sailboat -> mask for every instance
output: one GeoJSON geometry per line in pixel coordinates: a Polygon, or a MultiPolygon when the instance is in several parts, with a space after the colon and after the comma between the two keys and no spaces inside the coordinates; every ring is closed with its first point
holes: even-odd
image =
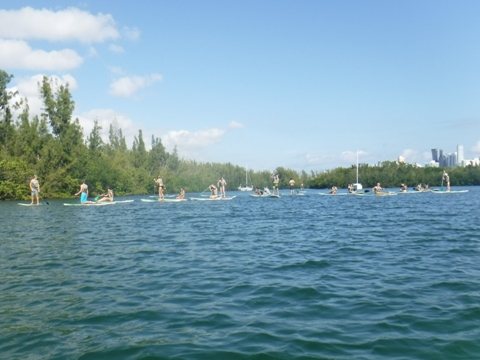
{"type": "Polygon", "coordinates": [[[358,169],[359,165],[358,160],[358,149],[357,151],[356,168],[356,183],[353,184],[353,190],[356,191],[362,190],[363,188],[361,183],[359,183],[358,178],[358,169]]]}
{"type": "Polygon", "coordinates": [[[240,185],[238,188],[238,190],[243,191],[253,191],[253,186],[249,186],[248,183],[248,171],[246,166],[246,177],[245,186],[243,187],[240,185]]]}

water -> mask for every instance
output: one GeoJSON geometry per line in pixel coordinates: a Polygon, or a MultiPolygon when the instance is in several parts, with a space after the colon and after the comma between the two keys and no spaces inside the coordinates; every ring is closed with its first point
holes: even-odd
{"type": "Polygon", "coordinates": [[[135,196],[135,203],[101,207],[63,207],[59,199],[37,208],[20,207],[13,203],[0,203],[1,228],[0,235],[0,358],[7,359],[391,359],[480,359],[480,213],[480,188],[471,187],[468,194],[421,194],[386,197],[330,197],[317,195],[318,191],[309,190],[309,196],[255,199],[237,191],[235,200],[225,202],[143,203],[135,196]]]}

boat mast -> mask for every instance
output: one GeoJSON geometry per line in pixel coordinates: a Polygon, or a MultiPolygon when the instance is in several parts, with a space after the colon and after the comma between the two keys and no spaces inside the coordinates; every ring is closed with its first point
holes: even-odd
{"type": "Polygon", "coordinates": [[[356,182],[358,185],[358,150],[357,148],[356,165],[356,182]]]}

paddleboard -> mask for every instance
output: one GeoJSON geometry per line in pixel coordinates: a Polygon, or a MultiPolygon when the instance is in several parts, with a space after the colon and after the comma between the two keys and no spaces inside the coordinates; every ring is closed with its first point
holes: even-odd
{"type": "Polygon", "coordinates": [[[383,196],[396,196],[397,194],[398,193],[390,192],[381,192],[376,194],[374,193],[355,193],[356,196],[378,196],[376,197],[383,196]]]}
{"type": "Polygon", "coordinates": [[[354,193],[339,193],[335,194],[325,193],[319,193],[319,195],[326,196],[340,196],[355,195],[354,193]]]}
{"type": "Polygon", "coordinates": [[[157,200],[145,199],[141,199],[142,202],[156,203],[159,202],[181,202],[188,201],[185,199],[171,199],[157,200]]]}
{"type": "Polygon", "coordinates": [[[428,192],[430,191],[410,191],[402,192],[400,191],[396,194],[418,194],[428,192]]]}
{"type": "Polygon", "coordinates": [[[451,194],[462,193],[466,193],[470,190],[453,190],[449,191],[443,190],[445,191],[438,190],[440,191],[432,191],[432,193],[439,194],[451,194]]]}
{"type": "Polygon", "coordinates": [[[100,203],[64,203],[64,206],[104,206],[113,205],[116,203],[114,202],[102,202],[100,203]]]}
{"type": "Polygon", "coordinates": [[[18,203],[18,206],[23,206],[30,207],[39,206],[43,204],[37,204],[39,205],[35,204],[32,204],[18,203]]]}
{"type": "Polygon", "coordinates": [[[230,197],[225,197],[212,199],[208,198],[190,198],[190,200],[199,201],[225,201],[234,199],[237,196],[234,196],[230,197]]]}
{"type": "Polygon", "coordinates": [[[250,194],[251,197],[258,198],[266,198],[270,196],[271,195],[266,194],[262,195],[252,194],[250,194]]]}

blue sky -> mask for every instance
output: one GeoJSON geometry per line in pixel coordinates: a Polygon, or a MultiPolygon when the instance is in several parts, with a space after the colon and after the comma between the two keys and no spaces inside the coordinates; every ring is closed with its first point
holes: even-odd
{"type": "Polygon", "coordinates": [[[355,164],[355,151],[360,150],[360,161],[371,164],[404,156],[407,162],[423,164],[431,159],[430,150],[438,147],[448,153],[456,151],[457,144],[464,144],[466,159],[480,156],[480,2],[476,1],[205,1],[81,2],[4,0],[0,6],[0,68],[16,76],[10,85],[29,99],[33,114],[41,110],[35,83],[45,74],[70,83],[76,106],[75,113],[88,135],[95,117],[104,128],[106,138],[109,124],[114,120],[126,135],[129,146],[141,128],[148,146],[153,133],[171,150],[175,144],[182,156],[199,161],[229,162],[258,170],[283,166],[297,170],[316,171],[355,164]]]}

